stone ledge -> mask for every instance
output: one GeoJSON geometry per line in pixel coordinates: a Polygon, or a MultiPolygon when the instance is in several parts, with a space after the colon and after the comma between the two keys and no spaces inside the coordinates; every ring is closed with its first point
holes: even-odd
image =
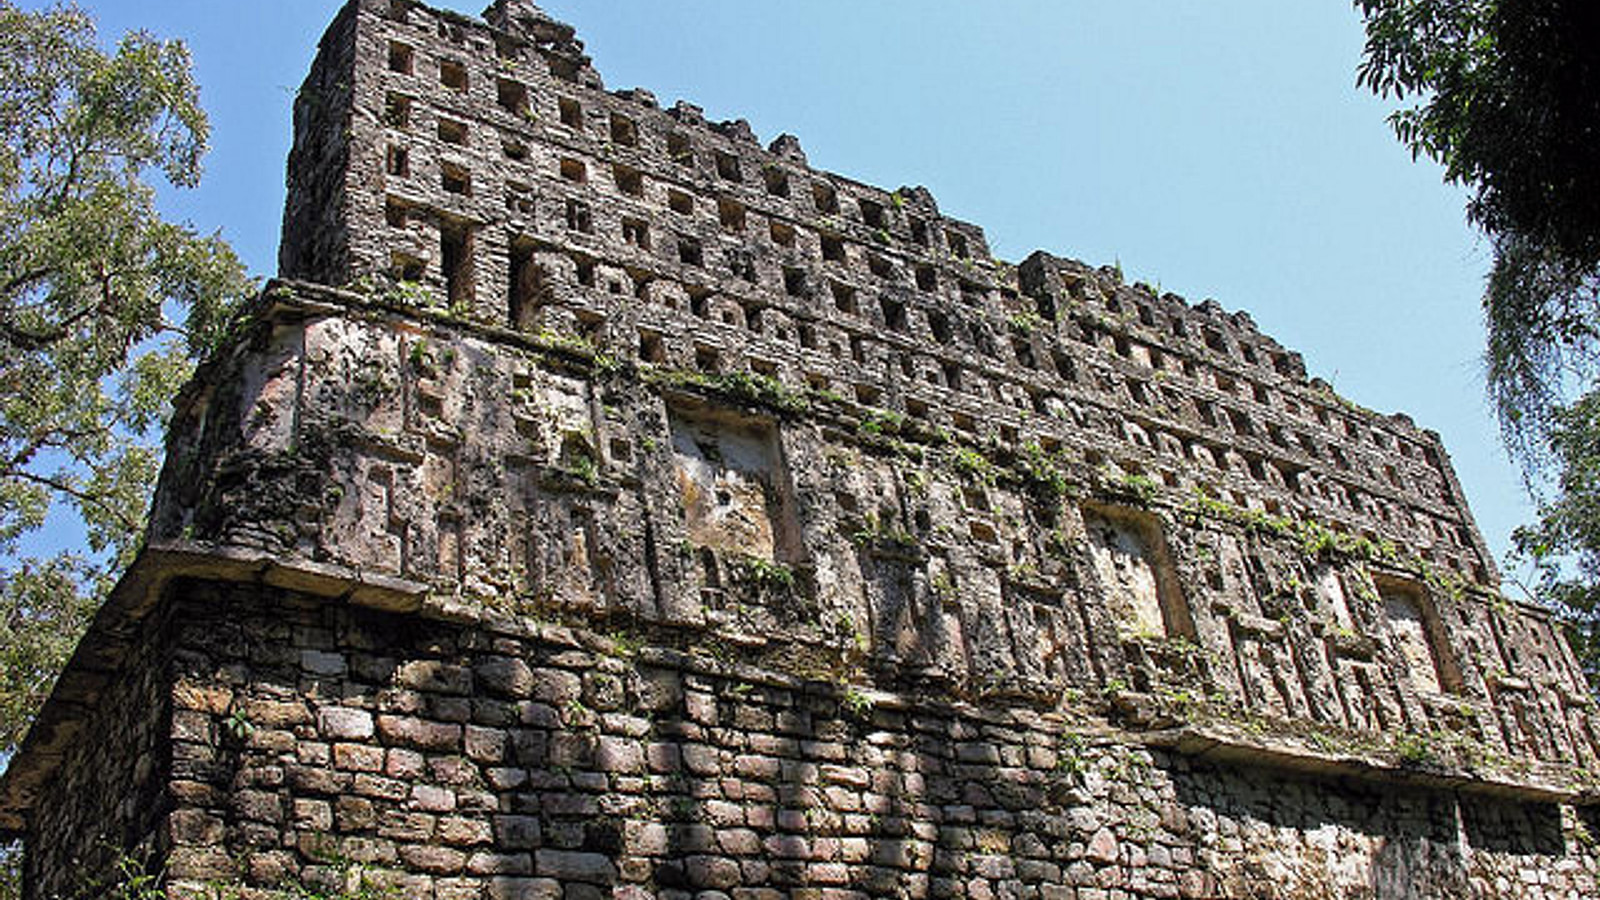
{"type": "Polygon", "coordinates": [[[1147,746],[1169,750],[1194,759],[1267,767],[1323,777],[1348,778],[1361,781],[1404,785],[1493,796],[1527,802],[1559,803],[1580,806],[1600,806],[1600,791],[1592,784],[1585,783],[1571,770],[1533,763],[1523,776],[1503,771],[1484,772],[1427,763],[1396,762],[1393,753],[1344,753],[1319,750],[1303,742],[1256,735],[1222,723],[1181,725],[1137,734],[1137,738],[1147,746]]]}

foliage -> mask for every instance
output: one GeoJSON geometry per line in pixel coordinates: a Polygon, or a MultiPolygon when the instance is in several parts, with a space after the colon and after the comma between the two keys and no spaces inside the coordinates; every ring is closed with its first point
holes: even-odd
{"type": "Polygon", "coordinates": [[[961,477],[973,482],[992,485],[996,481],[995,467],[983,453],[972,448],[960,447],[951,451],[949,459],[952,466],[961,477]]]}
{"type": "Polygon", "coordinates": [[[741,371],[711,374],[690,370],[659,370],[645,372],[646,380],[682,388],[693,388],[723,396],[743,404],[764,408],[785,416],[799,415],[809,410],[809,402],[803,392],[792,390],[774,377],[762,374],[741,371]]]}
{"type": "MultiPolygon", "coordinates": [[[[1585,468],[1596,420],[1592,412],[1600,360],[1600,59],[1591,38],[1600,31],[1600,7],[1589,0],[1355,0],[1366,21],[1367,45],[1358,80],[1380,95],[1410,102],[1390,118],[1397,135],[1417,156],[1425,155],[1444,165],[1446,179],[1471,189],[1468,216],[1492,241],[1494,261],[1483,302],[1488,335],[1486,361],[1489,389],[1506,443],[1523,463],[1529,485],[1541,498],[1540,522],[1516,536],[1518,550],[1537,562],[1541,597],[1562,611],[1578,614],[1580,633],[1592,635],[1593,533],[1597,526],[1585,468]]],[[[1600,662],[1593,638],[1578,644],[1592,672],[1600,662]]]]}
{"type": "Polygon", "coordinates": [[[1490,387],[1513,447],[1534,458],[1542,453],[1542,438],[1565,388],[1593,380],[1597,291],[1600,287],[1600,59],[1588,38],[1600,28],[1600,8],[1583,0],[1357,0],[1366,20],[1368,40],[1359,80],[1382,96],[1413,101],[1390,118],[1397,134],[1415,155],[1427,155],[1445,166],[1445,177],[1474,191],[1467,212],[1494,242],[1495,262],[1485,299],[1490,387]]]}
{"type": "Polygon", "coordinates": [[[1571,406],[1555,410],[1549,441],[1558,469],[1555,494],[1539,504],[1537,524],[1518,529],[1513,535],[1514,552],[1534,566],[1537,594],[1558,611],[1569,625],[1568,637],[1592,684],[1600,684],[1600,395],[1590,394],[1571,406]]]}
{"type": "Polygon", "coordinates": [[[158,442],[176,389],[189,377],[193,362],[224,337],[241,300],[252,288],[238,260],[223,241],[161,218],[149,180],[158,175],[180,189],[197,184],[208,130],[184,45],[133,32],[111,53],[99,49],[91,19],[71,6],[28,13],[0,1],[0,389],[0,752],[15,746],[54,675],[112,578],[135,553],[160,457],[158,442]],[[53,505],[78,517],[86,533],[89,555],[20,560],[23,538],[43,527],[53,505]]]}
{"type": "Polygon", "coordinates": [[[783,563],[751,555],[735,557],[734,564],[744,581],[760,589],[784,592],[795,590],[798,582],[796,574],[792,568],[783,563]]]}

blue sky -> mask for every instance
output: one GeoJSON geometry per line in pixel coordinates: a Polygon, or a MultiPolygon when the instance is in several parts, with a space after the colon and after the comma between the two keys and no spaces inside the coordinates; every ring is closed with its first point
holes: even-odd
{"type": "MultiPolygon", "coordinates": [[[[813,165],[882,186],[926,185],[946,213],[984,226],[996,255],[1015,262],[1037,248],[1096,264],[1120,263],[1130,279],[1250,312],[1263,330],[1305,355],[1308,368],[1352,400],[1382,412],[1404,411],[1443,435],[1489,545],[1502,556],[1510,530],[1532,515],[1483,399],[1479,299],[1490,251],[1463,220],[1464,192],[1441,184],[1437,166],[1414,162],[1383,121],[1390,107],[1354,86],[1363,33],[1349,3],[1286,3],[1281,0],[805,0],[546,0],[547,12],[576,26],[610,88],[647,87],[667,106],[680,97],[702,106],[712,118],[748,118],[764,142],[784,131],[799,135],[813,165]]],[[[274,271],[293,93],[338,2],[313,0],[242,3],[211,0],[106,0],[79,4],[99,18],[103,39],[135,26],[189,42],[214,130],[205,181],[200,189],[167,197],[167,210],[205,230],[222,229],[258,275],[274,271]]],[[[446,1],[443,5],[474,14],[483,4],[446,1]]]]}

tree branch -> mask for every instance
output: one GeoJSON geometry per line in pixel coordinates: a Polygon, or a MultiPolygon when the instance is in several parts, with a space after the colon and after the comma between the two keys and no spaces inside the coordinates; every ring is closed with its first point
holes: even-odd
{"type": "Polygon", "coordinates": [[[58,479],[22,470],[16,470],[8,473],[9,477],[29,482],[57,492],[76,500],[80,503],[99,509],[118,520],[120,524],[130,532],[137,532],[142,523],[119,508],[111,504],[103,497],[83,490],[58,479]]]}

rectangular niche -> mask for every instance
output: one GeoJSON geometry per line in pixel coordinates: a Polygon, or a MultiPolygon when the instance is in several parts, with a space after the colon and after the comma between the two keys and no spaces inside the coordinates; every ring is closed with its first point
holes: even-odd
{"type": "Polygon", "coordinates": [[[1133,510],[1113,507],[1085,506],[1081,510],[1093,565],[1105,595],[1104,600],[1123,636],[1192,637],[1194,632],[1158,522],[1153,516],[1133,510]]]}
{"type": "Polygon", "coordinates": [[[1441,628],[1437,614],[1422,585],[1409,580],[1379,576],[1374,579],[1394,645],[1414,686],[1423,691],[1437,693],[1456,688],[1460,683],[1460,676],[1442,650],[1437,631],[1441,628]]]}
{"type": "Polygon", "coordinates": [[[769,422],[719,415],[709,411],[674,410],[669,413],[676,479],[689,541],[697,547],[713,549],[721,553],[772,561],[795,562],[802,556],[793,492],[778,446],[775,427],[769,422]]]}

